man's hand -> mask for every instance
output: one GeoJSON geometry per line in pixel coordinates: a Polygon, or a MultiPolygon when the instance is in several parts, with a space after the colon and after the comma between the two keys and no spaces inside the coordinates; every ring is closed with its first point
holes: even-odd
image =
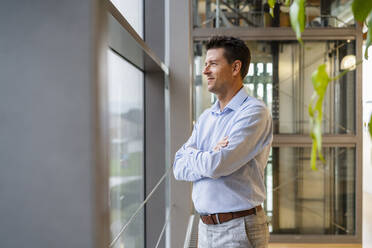
{"type": "Polygon", "coordinates": [[[228,140],[228,136],[225,136],[222,140],[217,143],[217,144],[213,149],[213,151],[217,152],[218,151],[222,148],[227,146],[229,142],[228,140]]]}

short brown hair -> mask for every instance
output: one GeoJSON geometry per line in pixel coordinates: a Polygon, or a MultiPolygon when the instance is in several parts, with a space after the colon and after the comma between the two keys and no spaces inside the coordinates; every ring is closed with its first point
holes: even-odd
{"type": "Polygon", "coordinates": [[[241,78],[244,79],[248,72],[250,62],[251,58],[250,51],[249,49],[243,41],[237,38],[228,36],[212,36],[209,40],[206,45],[207,50],[217,48],[224,48],[224,55],[230,65],[232,63],[236,60],[241,60],[242,66],[240,72],[241,78]]]}

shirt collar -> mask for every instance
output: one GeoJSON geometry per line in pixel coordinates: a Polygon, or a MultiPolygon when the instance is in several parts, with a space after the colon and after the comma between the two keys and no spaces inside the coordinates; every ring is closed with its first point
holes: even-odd
{"type": "MultiPolygon", "coordinates": [[[[245,86],[243,86],[234,97],[230,100],[228,104],[226,105],[224,110],[228,108],[234,111],[235,111],[238,109],[248,96],[244,87],[245,86]]],[[[214,113],[219,113],[221,112],[220,109],[219,101],[217,100],[213,106],[211,107],[211,111],[214,113]]]]}
{"type": "Polygon", "coordinates": [[[220,107],[218,99],[212,106],[211,108],[211,112],[214,113],[220,113],[220,107]]]}

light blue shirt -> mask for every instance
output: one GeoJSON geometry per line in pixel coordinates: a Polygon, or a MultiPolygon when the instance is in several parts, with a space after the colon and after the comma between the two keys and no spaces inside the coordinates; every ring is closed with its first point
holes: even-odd
{"type": "Polygon", "coordinates": [[[270,113],[263,102],[247,95],[244,86],[230,101],[224,109],[220,112],[219,101],[202,113],[194,127],[191,137],[176,153],[173,168],[175,179],[193,182],[192,198],[196,209],[200,214],[209,214],[225,212],[232,212],[249,209],[261,204],[265,198],[264,172],[269,155],[272,139],[272,121],[270,113]],[[229,144],[218,151],[213,151],[213,147],[227,135],[229,144]]]}

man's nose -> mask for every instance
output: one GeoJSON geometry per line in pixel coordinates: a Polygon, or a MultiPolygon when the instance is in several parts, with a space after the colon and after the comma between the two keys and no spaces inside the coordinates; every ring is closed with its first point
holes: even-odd
{"type": "Polygon", "coordinates": [[[209,68],[208,66],[205,66],[203,70],[203,74],[207,75],[208,74],[210,73],[209,68]]]}

